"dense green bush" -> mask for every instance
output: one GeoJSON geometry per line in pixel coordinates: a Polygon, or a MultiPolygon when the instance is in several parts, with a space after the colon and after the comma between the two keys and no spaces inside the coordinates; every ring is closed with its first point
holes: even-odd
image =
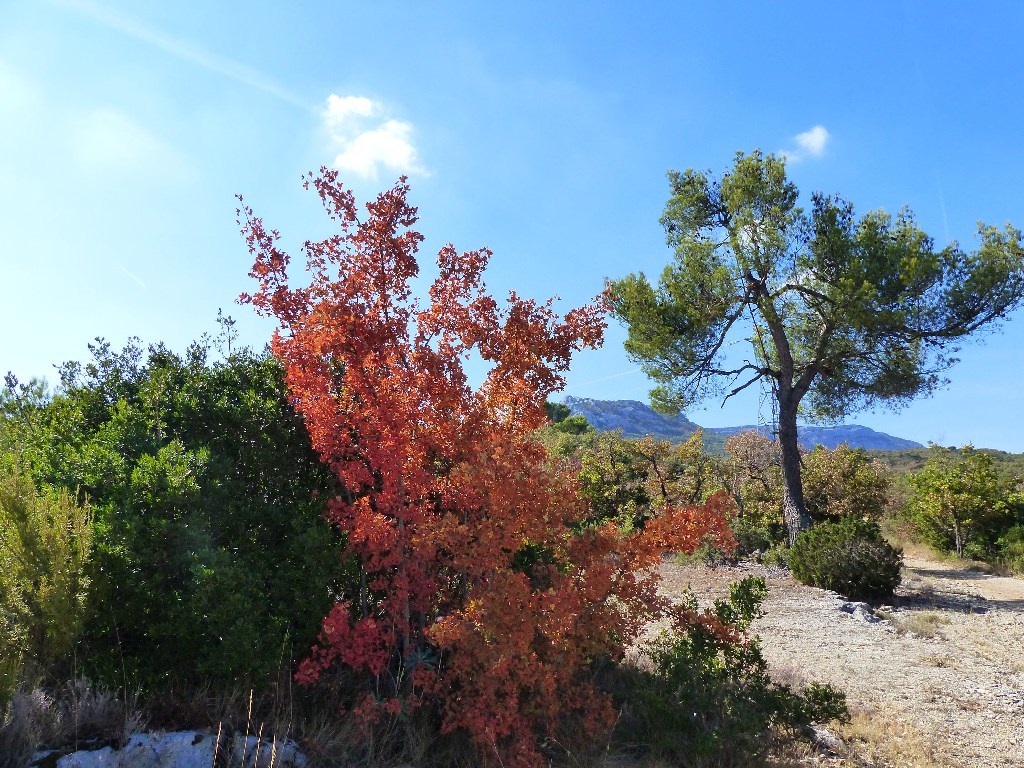
{"type": "Polygon", "coordinates": [[[789,553],[788,562],[794,576],[803,583],[835,591],[849,598],[859,600],[882,599],[891,597],[901,578],[902,552],[886,542],[877,523],[856,518],[848,517],[835,522],[823,522],[799,534],[789,553]]]}
{"type": "Polygon", "coordinates": [[[750,515],[746,515],[742,517],[737,516],[733,520],[731,526],[738,545],[738,553],[746,556],[759,551],[762,555],[773,549],[783,545],[786,540],[785,528],[780,518],[776,520],[757,517],[750,515]]]}
{"type": "Polygon", "coordinates": [[[108,684],[164,685],[174,681],[253,685],[307,653],[335,596],[358,582],[339,559],[341,539],[322,518],[323,502],[338,490],[311,447],[304,424],[289,403],[280,364],[268,355],[242,350],[213,361],[206,346],[195,344],[182,357],[157,344],[144,351],[132,342],[119,352],[103,341],[91,346],[92,360],[62,366],[60,388],[51,396],[36,384],[21,385],[10,378],[0,396],[0,451],[16,451],[27,459],[39,486],[90,498],[94,519],[95,547],[88,574],[92,581],[78,656],[78,671],[108,684]]]}
{"type": "Polygon", "coordinates": [[[668,764],[691,766],[747,766],[770,748],[772,733],[781,730],[791,735],[802,733],[810,723],[848,718],[844,694],[828,686],[810,684],[803,692],[772,681],[757,638],[742,637],[752,620],[760,614],[760,605],[766,595],[765,581],[759,578],[750,577],[732,585],[729,601],[716,601],[714,612],[719,622],[736,633],[727,641],[705,624],[696,624],[684,633],[664,633],[645,647],[642,662],[626,668],[631,674],[621,695],[625,707],[620,736],[668,764]]]}

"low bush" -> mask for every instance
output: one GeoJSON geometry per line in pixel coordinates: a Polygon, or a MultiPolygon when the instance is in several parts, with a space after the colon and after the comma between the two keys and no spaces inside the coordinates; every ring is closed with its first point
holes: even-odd
{"type": "Polygon", "coordinates": [[[664,633],[647,645],[638,661],[623,666],[623,689],[619,692],[623,705],[623,717],[618,739],[669,764],[688,766],[747,766],[768,752],[774,734],[802,735],[810,724],[849,719],[844,695],[830,686],[811,684],[800,691],[772,681],[757,638],[744,636],[750,622],[760,614],[760,605],[767,593],[763,578],[750,577],[732,585],[730,599],[717,601],[713,613],[716,620],[731,630],[731,640],[700,621],[683,633],[664,633]]]}
{"type": "Polygon", "coordinates": [[[672,559],[676,563],[682,565],[698,565],[710,568],[715,568],[721,566],[734,565],[737,561],[735,548],[723,546],[712,537],[706,537],[702,543],[691,552],[679,552],[674,554],[672,559]]]}
{"type": "Polygon", "coordinates": [[[837,522],[823,522],[800,534],[789,553],[788,562],[795,578],[805,584],[835,591],[851,599],[860,600],[884,599],[892,596],[901,579],[902,551],[893,547],[885,541],[877,523],[855,518],[845,518],[837,522]]]}
{"type": "Polygon", "coordinates": [[[784,542],[773,546],[764,553],[761,560],[762,564],[767,567],[782,568],[789,568],[789,553],[790,549],[784,542]]]}
{"type": "Polygon", "coordinates": [[[764,553],[786,542],[786,531],[780,515],[778,519],[759,517],[748,514],[741,517],[737,516],[732,522],[732,529],[738,544],[738,552],[742,555],[750,555],[756,552],[764,553]]]}

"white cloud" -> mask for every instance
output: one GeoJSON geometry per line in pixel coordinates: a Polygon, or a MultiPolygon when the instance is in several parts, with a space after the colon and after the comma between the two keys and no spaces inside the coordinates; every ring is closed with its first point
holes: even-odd
{"type": "Polygon", "coordinates": [[[416,151],[410,142],[411,126],[407,123],[389,120],[377,128],[357,135],[349,144],[347,148],[335,158],[334,164],[340,170],[350,170],[364,177],[376,179],[378,165],[399,172],[420,171],[416,163],[416,151]]]}
{"type": "Polygon", "coordinates": [[[333,149],[338,152],[332,164],[340,171],[349,171],[366,179],[377,180],[380,169],[385,169],[397,175],[417,173],[424,176],[428,172],[418,163],[417,152],[412,142],[413,127],[410,123],[392,119],[384,119],[383,105],[366,97],[331,94],[327,100],[327,105],[322,114],[325,127],[333,149]]]}
{"type": "Polygon", "coordinates": [[[823,125],[815,125],[810,130],[797,134],[794,138],[798,148],[789,150],[781,150],[779,154],[791,162],[796,162],[809,157],[819,157],[823,155],[831,136],[828,130],[823,125]]]}
{"type": "Polygon", "coordinates": [[[816,125],[808,131],[798,134],[795,138],[798,145],[803,152],[813,157],[817,157],[822,155],[830,137],[829,133],[825,127],[820,125],[816,125]]]}
{"type": "Polygon", "coordinates": [[[327,100],[327,107],[324,113],[325,122],[330,129],[340,131],[344,130],[347,123],[351,123],[354,118],[373,116],[379,109],[379,105],[368,98],[352,96],[341,97],[332,93],[327,100]]]}

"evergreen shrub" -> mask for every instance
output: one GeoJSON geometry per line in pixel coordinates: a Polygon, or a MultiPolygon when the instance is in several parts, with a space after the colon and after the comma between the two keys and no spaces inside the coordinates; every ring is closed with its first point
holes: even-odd
{"type": "Polygon", "coordinates": [[[902,550],[893,547],[885,541],[877,523],[848,516],[836,522],[823,522],[799,534],[789,553],[788,561],[794,577],[805,584],[832,590],[854,600],[886,599],[892,596],[901,579],[902,550]]]}
{"type": "Polygon", "coordinates": [[[694,766],[747,766],[770,749],[772,734],[805,735],[810,724],[849,719],[844,694],[828,685],[811,684],[799,692],[771,679],[758,639],[744,636],[752,620],[761,614],[760,605],[767,593],[764,578],[750,577],[732,585],[729,600],[716,601],[713,616],[733,633],[731,639],[724,639],[707,624],[696,623],[685,632],[664,633],[643,648],[643,663],[624,666],[628,676],[622,693],[624,717],[619,736],[667,764],[694,766]]]}

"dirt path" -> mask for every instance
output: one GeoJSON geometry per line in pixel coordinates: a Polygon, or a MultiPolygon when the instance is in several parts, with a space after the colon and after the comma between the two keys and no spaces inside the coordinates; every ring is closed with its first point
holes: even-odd
{"type": "Polygon", "coordinates": [[[1001,606],[1009,609],[1024,610],[1024,579],[1019,578],[999,577],[976,571],[951,568],[946,564],[918,557],[904,557],[905,578],[922,578],[941,579],[965,593],[977,595],[994,604],[1010,604],[1001,606]]]}
{"type": "Polygon", "coordinates": [[[754,625],[774,674],[784,678],[832,683],[844,690],[861,723],[878,733],[865,734],[881,743],[889,740],[903,757],[897,762],[851,762],[855,765],[930,765],[963,768],[1024,768],[1024,579],[995,577],[915,557],[907,557],[903,582],[892,605],[875,607],[875,615],[863,619],[842,610],[843,599],[832,593],[798,584],[786,572],[754,566],[712,569],[665,563],[663,587],[670,595],[691,585],[698,597],[709,598],[725,593],[729,583],[749,574],[765,576],[769,587],[765,616],[754,625]]]}

